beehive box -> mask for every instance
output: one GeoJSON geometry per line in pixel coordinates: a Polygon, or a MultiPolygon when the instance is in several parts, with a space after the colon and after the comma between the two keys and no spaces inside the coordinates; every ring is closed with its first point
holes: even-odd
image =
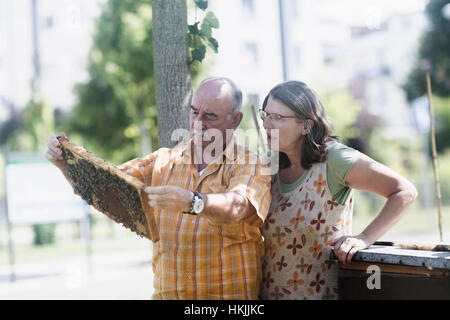
{"type": "MultiPolygon", "coordinates": [[[[448,249],[448,244],[435,245],[432,251],[405,249],[396,246],[374,245],[359,251],[353,257],[351,263],[344,264],[339,263],[338,285],[339,289],[339,299],[348,300],[369,299],[396,300],[450,300],[450,251],[433,251],[439,249],[448,249]]],[[[331,260],[337,259],[332,251],[331,260]]],[[[418,245],[417,248],[429,246],[418,245]]],[[[408,247],[414,247],[411,243],[408,247]]]]}
{"type": "Polygon", "coordinates": [[[67,164],[67,172],[66,177],[73,188],[75,194],[79,195],[83,199],[90,205],[110,218],[143,237],[150,239],[155,242],[159,239],[154,218],[153,211],[148,204],[148,197],[144,190],[145,184],[138,179],[120,170],[113,165],[89,152],[83,147],[72,144],[69,140],[61,136],[57,136],[63,156],[67,164]]]}

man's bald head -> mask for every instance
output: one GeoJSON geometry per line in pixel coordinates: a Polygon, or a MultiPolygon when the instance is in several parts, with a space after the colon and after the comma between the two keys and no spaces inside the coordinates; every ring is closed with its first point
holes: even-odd
{"type": "Polygon", "coordinates": [[[241,111],[242,103],[242,92],[231,79],[224,77],[213,77],[205,79],[201,82],[196,91],[205,91],[208,96],[213,99],[221,99],[228,100],[230,107],[230,111],[233,113],[241,111]]]}
{"type": "MultiPolygon", "coordinates": [[[[227,141],[227,130],[233,130],[237,128],[244,116],[240,110],[242,102],[242,93],[230,79],[221,77],[216,78],[210,78],[206,79],[199,85],[192,98],[191,104],[190,121],[190,128],[192,132],[199,131],[205,132],[210,129],[216,129],[220,131],[223,137],[222,141],[227,141]]],[[[203,139],[203,147],[211,143],[209,139],[203,139]]]]}

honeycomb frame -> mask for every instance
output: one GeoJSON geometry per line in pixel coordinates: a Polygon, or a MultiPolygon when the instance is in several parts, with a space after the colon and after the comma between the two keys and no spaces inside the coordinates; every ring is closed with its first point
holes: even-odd
{"type": "Polygon", "coordinates": [[[71,185],[75,193],[97,210],[113,220],[141,236],[151,240],[155,242],[159,240],[159,236],[153,213],[153,209],[149,206],[147,193],[144,190],[146,186],[142,181],[120,170],[113,165],[91,153],[81,146],[74,145],[66,138],[62,136],[58,136],[59,146],[67,165],[65,174],[66,178],[71,185]]]}

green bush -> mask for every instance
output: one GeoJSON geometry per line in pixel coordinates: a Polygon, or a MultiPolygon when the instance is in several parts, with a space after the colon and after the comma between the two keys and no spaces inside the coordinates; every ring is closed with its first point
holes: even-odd
{"type": "Polygon", "coordinates": [[[33,225],[34,237],[33,241],[33,245],[37,246],[41,246],[50,244],[54,244],[56,241],[56,224],[41,224],[39,225],[33,225]]]}
{"type": "MultiPolygon", "coordinates": [[[[438,163],[439,175],[440,185],[441,199],[441,203],[444,207],[450,205],[450,149],[446,149],[448,150],[443,154],[438,156],[438,163]]],[[[435,197],[435,187],[433,183],[433,194],[435,197]]]]}

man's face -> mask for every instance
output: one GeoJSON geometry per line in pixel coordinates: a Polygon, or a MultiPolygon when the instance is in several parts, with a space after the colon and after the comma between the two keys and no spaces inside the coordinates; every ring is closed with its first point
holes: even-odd
{"type": "MultiPolygon", "coordinates": [[[[226,144],[226,129],[236,129],[242,118],[242,113],[238,112],[233,113],[232,106],[231,89],[222,83],[212,81],[203,84],[194,93],[191,105],[190,118],[190,129],[192,134],[198,138],[202,137],[202,146],[204,147],[215,141],[215,137],[211,139],[203,134],[208,130],[213,128],[222,135],[223,144],[226,144]]],[[[210,130],[210,132],[214,135],[214,131],[210,130]]]]}

